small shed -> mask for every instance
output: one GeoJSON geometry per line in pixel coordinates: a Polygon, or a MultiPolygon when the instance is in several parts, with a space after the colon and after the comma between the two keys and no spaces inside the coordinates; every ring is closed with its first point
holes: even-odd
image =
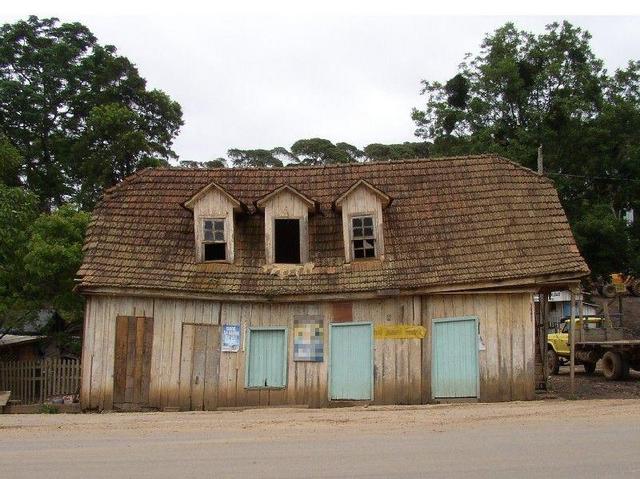
{"type": "Polygon", "coordinates": [[[78,273],[78,290],[87,297],[84,327],[81,403],[85,409],[156,408],[204,409],[291,404],[321,407],[333,404],[418,404],[461,399],[496,401],[533,399],[536,380],[537,335],[533,296],[541,291],[571,288],[589,271],[579,252],[552,182],[502,157],[476,156],[314,167],[206,169],[155,168],[142,170],[106,192],[96,209],[86,237],[84,262],[78,273]]]}

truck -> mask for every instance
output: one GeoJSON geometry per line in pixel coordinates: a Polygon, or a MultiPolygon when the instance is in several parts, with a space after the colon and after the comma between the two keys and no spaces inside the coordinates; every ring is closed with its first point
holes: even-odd
{"type": "MultiPolygon", "coordinates": [[[[575,320],[575,364],[583,366],[586,373],[591,374],[595,371],[597,362],[602,359],[602,368],[604,377],[608,380],[619,380],[628,376],[631,368],[640,372],[640,339],[636,338],[625,328],[613,326],[610,320],[599,316],[591,316],[575,320]]],[[[557,374],[560,366],[569,363],[571,338],[570,329],[570,320],[565,318],[558,331],[547,334],[547,359],[548,371],[553,374],[557,374]]]]}

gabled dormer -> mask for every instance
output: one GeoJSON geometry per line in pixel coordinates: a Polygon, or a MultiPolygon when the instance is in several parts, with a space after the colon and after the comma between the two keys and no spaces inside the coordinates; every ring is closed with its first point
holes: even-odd
{"type": "Polygon", "coordinates": [[[246,209],[243,204],[214,181],[199,191],[182,205],[193,212],[196,262],[222,262],[233,263],[235,254],[234,241],[234,232],[235,226],[234,213],[238,213],[246,209]]]}
{"type": "Polygon", "coordinates": [[[343,239],[345,250],[345,261],[349,263],[354,261],[373,259],[384,259],[383,217],[382,210],[391,204],[392,199],[388,195],[365,180],[359,180],[337,198],[334,202],[334,210],[342,212],[343,239]]]}
{"type": "Polygon", "coordinates": [[[282,185],[256,201],[256,207],[264,212],[265,222],[265,256],[267,264],[303,264],[309,262],[309,251],[308,222],[309,214],[316,210],[316,202],[296,189],[288,185],[282,185]]]}

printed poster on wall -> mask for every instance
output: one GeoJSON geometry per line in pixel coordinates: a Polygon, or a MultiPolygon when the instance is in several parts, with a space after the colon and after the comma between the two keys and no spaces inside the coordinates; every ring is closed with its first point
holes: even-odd
{"type": "Polygon", "coordinates": [[[323,362],[323,357],[324,335],[323,318],[320,316],[308,316],[294,319],[294,361],[323,362]]]}
{"type": "Polygon", "coordinates": [[[241,329],[240,325],[222,325],[222,331],[221,352],[238,352],[240,348],[240,339],[241,329]]]}

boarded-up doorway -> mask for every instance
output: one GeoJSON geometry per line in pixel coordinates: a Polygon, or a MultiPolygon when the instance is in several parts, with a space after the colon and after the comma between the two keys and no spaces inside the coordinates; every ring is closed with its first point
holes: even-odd
{"type": "Polygon", "coordinates": [[[153,337],[153,318],[129,316],[117,316],[116,321],[116,328],[114,370],[114,407],[121,409],[137,409],[149,405],[149,393],[151,358],[153,337]]]}
{"type": "Polygon", "coordinates": [[[220,341],[219,326],[213,325],[183,324],[180,371],[180,409],[185,410],[214,410],[217,406],[218,383],[220,356],[220,341]]]}

